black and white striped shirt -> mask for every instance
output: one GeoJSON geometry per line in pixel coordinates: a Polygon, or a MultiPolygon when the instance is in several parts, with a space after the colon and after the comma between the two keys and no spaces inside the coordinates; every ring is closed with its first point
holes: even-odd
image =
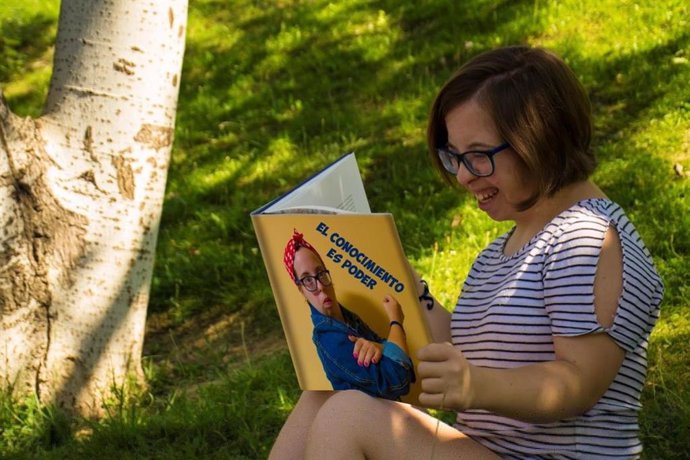
{"type": "Polygon", "coordinates": [[[629,458],[638,456],[642,449],[638,434],[638,415],[640,408],[640,395],[645,379],[647,363],[646,354],[649,334],[659,316],[659,306],[663,293],[663,284],[639,235],[618,205],[606,199],[588,199],[580,202],[558,215],[524,247],[511,256],[505,256],[502,250],[511,232],[502,235],[481,252],[472,266],[452,316],[451,327],[453,342],[474,365],[495,368],[511,368],[555,359],[552,336],[572,336],[605,331],[626,351],[622,367],[608,390],[592,409],[580,416],[553,423],[537,424],[523,422],[479,410],[466,411],[458,415],[456,427],[505,458],[629,458]],[[623,257],[623,290],[612,327],[605,328],[598,324],[594,308],[593,287],[597,263],[605,235],[610,225],[616,229],[621,241],[623,257]]]}

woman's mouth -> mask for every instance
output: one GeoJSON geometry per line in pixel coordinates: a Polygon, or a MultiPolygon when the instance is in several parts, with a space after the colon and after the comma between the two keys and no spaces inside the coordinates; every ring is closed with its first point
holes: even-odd
{"type": "Polygon", "coordinates": [[[475,196],[479,203],[484,203],[488,201],[492,198],[498,193],[498,189],[494,189],[492,190],[475,193],[475,196]]]}
{"type": "Polygon", "coordinates": [[[480,192],[476,192],[475,195],[479,208],[487,213],[492,201],[496,196],[500,192],[494,188],[489,190],[484,190],[480,192]]]}

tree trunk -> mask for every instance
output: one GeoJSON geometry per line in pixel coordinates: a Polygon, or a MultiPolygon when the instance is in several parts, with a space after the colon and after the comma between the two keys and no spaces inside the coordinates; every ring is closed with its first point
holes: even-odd
{"type": "Polygon", "coordinates": [[[10,112],[0,92],[0,368],[1,388],[20,394],[35,392],[43,403],[54,403],[83,415],[99,415],[104,401],[131,379],[141,381],[141,354],[154,253],[172,142],[186,27],[187,0],[71,0],[62,2],[51,83],[43,115],[37,119],[21,119],[10,112]]]}

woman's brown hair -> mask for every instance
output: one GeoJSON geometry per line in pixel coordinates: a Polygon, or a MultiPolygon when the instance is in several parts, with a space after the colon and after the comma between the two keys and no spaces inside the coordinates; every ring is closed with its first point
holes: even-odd
{"type": "Polygon", "coordinates": [[[428,124],[427,141],[432,162],[446,180],[455,186],[456,182],[447,174],[437,155],[436,148],[446,146],[448,139],[445,118],[456,107],[474,98],[491,116],[499,134],[524,163],[530,179],[536,181],[536,193],[519,205],[518,209],[524,210],[530,207],[542,196],[550,196],[565,186],[588,178],[596,167],[596,159],[590,149],[591,129],[591,108],[588,96],[574,73],[558,56],[544,49],[524,46],[511,46],[488,51],[476,56],[463,65],[442,87],[432,106],[428,124]]]}

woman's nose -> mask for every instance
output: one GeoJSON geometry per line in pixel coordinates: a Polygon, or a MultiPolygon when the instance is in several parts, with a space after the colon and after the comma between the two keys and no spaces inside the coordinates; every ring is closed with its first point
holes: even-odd
{"type": "Polygon", "coordinates": [[[461,161],[457,172],[455,176],[459,184],[464,186],[468,184],[472,180],[476,177],[471,173],[469,171],[461,161]]]}

